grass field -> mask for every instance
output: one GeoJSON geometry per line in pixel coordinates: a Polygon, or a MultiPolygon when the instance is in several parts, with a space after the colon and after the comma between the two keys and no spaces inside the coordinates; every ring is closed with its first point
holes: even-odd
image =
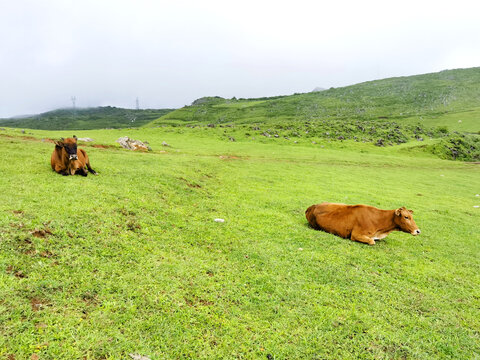
{"type": "Polygon", "coordinates": [[[478,164],[441,160],[425,152],[412,150],[412,143],[383,148],[351,141],[316,143],[242,139],[231,142],[219,130],[212,136],[208,129],[170,128],[76,131],[77,137],[91,137],[108,148],[84,146],[99,177],[63,177],[51,171],[48,161],[54,145],[40,139],[72,136],[66,132],[5,130],[0,136],[0,359],[130,359],[129,354],[140,354],[152,359],[471,359],[480,358],[480,230],[479,217],[480,169],[478,164]],[[310,229],[303,214],[308,205],[324,201],[368,204],[387,209],[405,206],[411,209],[422,232],[417,238],[396,231],[372,247],[310,229]],[[113,141],[124,135],[149,142],[154,152],[136,153],[121,149],[113,141]]]}

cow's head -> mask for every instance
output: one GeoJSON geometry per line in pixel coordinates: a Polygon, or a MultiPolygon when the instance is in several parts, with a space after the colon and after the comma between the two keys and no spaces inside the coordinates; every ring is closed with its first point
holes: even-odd
{"type": "Polygon", "coordinates": [[[401,231],[409,233],[415,236],[416,235],[420,234],[420,230],[416,224],[412,216],[413,212],[412,210],[407,210],[404,206],[395,210],[395,223],[401,231]]]}
{"type": "Polygon", "coordinates": [[[77,138],[74,134],[73,138],[68,138],[66,139],[62,138],[58,141],[55,141],[56,146],[62,148],[64,148],[69,158],[69,160],[78,160],[77,149],[77,138]]]}

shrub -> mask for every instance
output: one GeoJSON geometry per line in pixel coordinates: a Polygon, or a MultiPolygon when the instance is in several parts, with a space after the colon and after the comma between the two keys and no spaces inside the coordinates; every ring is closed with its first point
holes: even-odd
{"type": "Polygon", "coordinates": [[[430,146],[430,151],[434,154],[442,158],[447,159],[470,161],[480,161],[480,137],[476,135],[456,135],[444,138],[434,145],[430,146]]]}

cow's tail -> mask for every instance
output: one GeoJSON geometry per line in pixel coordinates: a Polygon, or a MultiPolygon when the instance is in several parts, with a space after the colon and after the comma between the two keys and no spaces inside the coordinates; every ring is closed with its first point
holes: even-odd
{"type": "Polygon", "coordinates": [[[94,175],[98,175],[96,171],[91,167],[88,155],[83,151],[85,158],[86,168],[87,166],[88,172],[89,172],[93,174],[94,175]]]}
{"type": "Polygon", "coordinates": [[[318,228],[318,225],[315,218],[314,214],[314,210],[316,206],[317,205],[312,205],[305,211],[305,215],[308,222],[309,222],[310,226],[314,228],[318,228]]]}
{"type": "Polygon", "coordinates": [[[86,164],[88,171],[94,175],[98,175],[96,171],[90,166],[90,162],[88,161],[87,160],[86,164]]]}

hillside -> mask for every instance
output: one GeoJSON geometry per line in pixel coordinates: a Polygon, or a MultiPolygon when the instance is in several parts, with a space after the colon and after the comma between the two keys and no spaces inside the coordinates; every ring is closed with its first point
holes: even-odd
{"type": "Polygon", "coordinates": [[[22,128],[49,130],[80,130],[109,128],[138,127],[148,123],[172,111],[172,109],[157,109],[135,110],[106,106],[108,107],[82,108],[73,110],[72,108],[55,110],[36,115],[19,118],[0,119],[0,126],[22,128]]]}
{"type": "Polygon", "coordinates": [[[266,123],[279,124],[336,120],[352,121],[397,121],[401,123],[420,123],[426,126],[446,126],[451,130],[478,132],[480,128],[480,67],[465,69],[447,70],[435,73],[371,81],[345,87],[328,89],[324,91],[269,98],[251,99],[225,99],[218,97],[203,98],[195,101],[192,105],[170,112],[147,126],[156,126],[164,124],[191,123],[203,123],[222,124],[226,123],[245,124],[257,124],[266,123]]]}
{"type": "Polygon", "coordinates": [[[220,97],[205,97],[194,101],[191,105],[171,112],[147,125],[151,127],[172,125],[213,129],[220,126],[223,137],[231,141],[241,140],[321,143],[346,140],[371,143],[382,147],[412,142],[423,151],[431,152],[444,159],[480,161],[480,67],[467,69],[448,70],[436,73],[371,81],[341,88],[333,88],[324,91],[256,99],[224,99],[220,97]],[[435,141],[425,146],[426,139],[435,141]]]}

